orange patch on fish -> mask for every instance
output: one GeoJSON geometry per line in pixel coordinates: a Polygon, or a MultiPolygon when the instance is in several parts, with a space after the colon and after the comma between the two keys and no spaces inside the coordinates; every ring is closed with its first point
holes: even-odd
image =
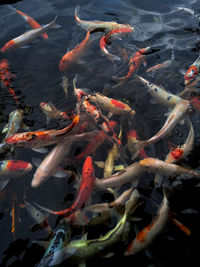
{"type": "Polygon", "coordinates": [[[114,99],[111,99],[111,104],[119,108],[124,109],[125,109],[126,106],[124,106],[126,105],[121,102],[114,99]]]}
{"type": "Polygon", "coordinates": [[[177,159],[181,158],[181,157],[183,154],[183,150],[178,148],[174,149],[176,150],[171,151],[171,154],[173,158],[177,160],[177,159]]]}

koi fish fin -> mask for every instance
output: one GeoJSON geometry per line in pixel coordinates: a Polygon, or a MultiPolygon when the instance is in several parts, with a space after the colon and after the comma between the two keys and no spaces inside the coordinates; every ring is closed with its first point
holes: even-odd
{"type": "Polygon", "coordinates": [[[61,168],[58,168],[58,169],[54,175],[52,176],[59,178],[63,178],[70,177],[71,176],[71,172],[68,171],[61,168]]]}
{"type": "Polygon", "coordinates": [[[191,230],[189,228],[185,226],[180,222],[176,219],[172,217],[170,218],[173,223],[182,231],[186,234],[186,235],[191,236],[191,230]]]}
{"type": "Polygon", "coordinates": [[[21,128],[27,131],[30,130],[30,127],[28,126],[24,123],[23,122],[21,128]]]}
{"type": "Polygon", "coordinates": [[[111,88],[111,84],[110,83],[106,83],[104,86],[104,88],[102,92],[102,94],[107,96],[111,93],[110,88],[111,88]]]}
{"type": "Polygon", "coordinates": [[[130,216],[128,220],[130,221],[137,222],[142,220],[142,218],[134,216],[130,216]]]}
{"type": "Polygon", "coordinates": [[[156,174],[155,178],[154,179],[154,183],[156,187],[161,187],[163,182],[163,176],[160,174],[156,174]]]}
{"type": "MultiPolygon", "coordinates": [[[[48,213],[49,213],[53,214],[53,210],[47,208],[38,204],[35,202],[33,203],[42,210],[47,212],[48,213]]],[[[48,214],[48,215],[49,215],[50,214],[48,214]]]]}
{"type": "Polygon", "coordinates": [[[182,210],[181,213],[186,214],[198,214],[199,212],[197,210],[193,209],[184,209],[186,210],[182,210]]]}
{"type": "Polygon", "coordinates": [[[5,179],[7,180],[0,180],[0,191],[4,189],[7,185],[9,183],[9,179],[5,179]]]}
{"type": "Polygon", "coordinates": [[[42,148],[30,148],[34,151],[40,153],[48,153],[48,149],[44,147],[40,147],[42,148]]]}
{"type": "Polygon", "coordinates": [[[157,99],[151,98],[149,101],[150,104],[158,104],[158,101],[155,100],[157,99]]]}
{"type": "Polygon", "coordinates": [[[53,21],[51,23],[50,21],[51,27],[51,28],[56,29],[61,28],[61,25],[59,25],[56,23],[55,22],[58,16],[56,15],[53,21]]]}
{"type": "Polygon", "coordinates": [[[33,165],[37,167],[39,167],[42,161],[41,159],[34,157],[33,156],[32,161],[33,165]]]}
{"type": "Polygon", "coordinates": [[[114,256],[116,254],[112,252],[109,252],[105,255],[100,257],[105,258],[110,258],[114,256]]]}
{"type": "Polygon", "coordinates": [[[69,94],[68,93],[68,84],[69,86],[68,82],[68,78],[65,76],[63,76],[62,79],[62,83],[61,84],[64,91],[66,95],[67,98],[69,94]]]}
{"type": "Polygon", "coordinates": [[[80,64],[86,64],[87,62],[86,61],[82,59],[78,59],[77,63],[80,64]]]}
{"type": "Polygon", "coordinates": [[[49,245],[50,242],[46,241],[39,240],[37,241],[32,241],[33,244],[36,244],[44,248],[45,249],[47,249],[49,245]]]}
{"type": "Polygon", "coordinates": [[[104,168],[105,164],[103,161],[94,161],[95,164],[100,168],[104,168]]]}
{"type": "Polygon", "coordinates": [[[126,76],[122,77],[120,77],[113,76],[110,78],[116,82],[118,83],[110,88],[118,88],[116,87],[120,86],[126,82],[127,78],[126,76]]]}
{"type": "Polygon", "coordinates": [[[180,69],[179,72],[183,75],[185,75],[187,70],[183,69],[180,69]]]}
{"type": "Polygon", "coordinates": [[[8,130],[9,123],[8,125],[8,123],[3,127],[2,134],[3,134],[7,132],[8,130]]]}
{"type": "Polygon", "coordinates": [[[25,49],[30,48],[30,45],[23,45],[25,46],[21,46],[20,49],[25,49]]]}

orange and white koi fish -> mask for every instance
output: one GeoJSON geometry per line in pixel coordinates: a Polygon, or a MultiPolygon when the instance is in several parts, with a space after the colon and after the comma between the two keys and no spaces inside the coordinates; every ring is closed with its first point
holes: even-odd
{"type": "Polygon", "coordinates": [[[11,96],[12,96],[16,103],[18,103],[19,102],[14,90],[12,87],[11,80],[12,82],[12,78],[16,77],[16,75],[10,72],[10,65],[8,60],[6,59],[2,59],[0,62],[0,75],[1,87],[8,90],[11,96]]]}
{"type": "MultiPolygon", "coordinates": [[[[134,240],[130,243],[125,252],[124,255],[127,256],[134,254],[148,247],[154,240],[157,236],[157,235],[161,233],[165,227],[170,217],[170,212],[169,203],[167,198],[166,193],[164,193],[163,200],[157,215],[155,219],[146,227],[138,233],[134,240]]],[[[165,192],[165,190],[162,191],[165,192]]]]}
{"type": "Polygon", "coordinates": [[[135,111],[127,104],[126,104],[121,101],[111,98],[109,98],[100,93],[96,93],[92,95],[89,95],[89,99],[98,104],[100,108],[108,112],[110,112],[114,114],[115,115],[128,115],[133,116],[135,115],[135,111]]]}
{"type": "Polygon", "coordinates": [[[150,144],[153,144],[163,138],[172,131],[177,124],[179,122],[183,119],[185,115],[188,111],[190,106],[188,100],[182,100],[177,103],[172,111],[168,117],[162,128],[152,137],[150,139],[142,141],[138,140],[135,144],[136,148],[135,149],[136,152],[133,156],[132,154],[132,159],[134,159],[139,153],[140,149],[150,144]]]}
{"type": "Polygon", "coordinates": [[[118,83],[111,88],[115,88],[121,85],[125,82],[138,70],[140,65],[143,64],[146,66],[146,60],[145,53],[149,51],[150,49],[150,47],[145,47],[147,48],[142,48],[138,51],[132,55],[129,61],[129,70],[126,76],[121,77],[117,77],[113,76],[112,79],[118,83]]]}
{"type": "MultiPolygon", "coordinates": [[[[13,7],[14,6],[9,5],[9,7],[21,16],[29,25],[32,29],[36,29],[41,27],[41,25],[30,16],[26,14],[21,11],[18,10],[13,7]]],[[[42,35],[44,39],[48,39],[48,37],[47,33],[43,33],[42,35]]]]}
{"type": "Polygon", "coordinates": [[[94,169],[91,157],[87,157],[83,165],[82,174],[82,178],[80,183],[80,187],[78,191],[78,193],[73,205],[71,207],[64,210],[58,211],[52,211],[48,209],[44,208],[44,209],[52,214],[54,214],[68,217],[69,216],[78,210],[83,208],[89,199],[92,193],[95,183],[96,178],[94,169]]]}
{"type": "Polygon", "coordinates": [[[80,8],[80,6],[77,6],[75,9],[75,19],[78,24],[89,31],[95,30],[98,29],[102,30],[103,29],[109,31],[116,29],[125,28],[134,30],[134,27],[133,27],[128,24],[120,24],[116,22],[112,21],[108,22],[93,20],[95,21],[89,21],[81,20],[78,15],[80,8]]]}
{"type": "Polygon", "coordinates": [[[78,62],[79,58],[83,53],[88,46],[89,43],[90,33],[88,30],[87,33],[86,37],[83,41],[70,51],[65,54],[61,59],[59,65],[60,72],[65,70],[71,65],[78,62]]]}
{"type": "Polygon", "coordinates": [[[120,57],[119,57],[108,52],[107,48],[106,47],[107,44],[110,44],[110,40],[116,36],[123,34],[132,32],[134,30],[131,28],[118,28],[120,29],[115,29],[111,30],[108,34],[102,36],[102,38],[100,40],[100,48],[102,52],[106,57],[112,61],[116,60],[120,60],[120,57]]]}
{"type": "Polygon", "coordinates": [[[11,40],[4,45],[0,50],[0,52],[7,52],[12,51],[16,49],[24,46],[33,41],[48,30],[52,28],[57,28],[57,24],[55,22],[57,15],[54,20],[48,24],[44,25],[39,28],[28,31],[21,35],[11,40]]]}
{"type": "Polygon", "coordinates": [[[156,173],[161,174],[166,176],[170,176],[172,175],[175,177],[182,174],[187,175],[188,175],[189,178],[193,177],[197,179],[200,179],[200,172],[197,171],[192,169],[189,169],[185,167],[170,163],[154,158],[145,158],[139,162],[139,165],[145,169],[143,170],[145,170],[151,173],[156,173]]]}
{"type": "Polygon", "coordinates": [[[172,60],[167,60],[161,63],[151,67],[146,70],[146,74],[147,73],[157,70],[161,70],[159,69],[164,68],[168,66],[172,63],[172,60]]]}
{"type": "Polygon", "coordinates": [[[193,83],[197,77],[197,73],[198,75],[200,71],[200,54],[199,56],[195,61],[189,68],[185,74],[184,79],[185,79],[185,83],[186,87],[188,85],[193,85],[193,83]]]}
{"type": "Polygon", "coordinates": [[[163,105],[167,106],[171,108],[173,108],[179,101],[183,100],[182,98],[174,94],[168,92],[162,88],[152,83],[140,76],[136,74],[135,77],[140,81],[147,87],[148,91],[154,99],[163,105]]]}
{"type": "Polygon", "coordinates": [[[29,132],[17,133],[13,135],[5,140],[5,143],[13,145],[14,144],[19,147],[23,147],[36,148],[42,147],[57,143],[62,140],[69,134],[70,134],[74,127],[78,124],[79,120],[79,116],[77,115],[74,119],[72,123],[68,126],[60,130],[53,130],[39,131],[29,132]]]}

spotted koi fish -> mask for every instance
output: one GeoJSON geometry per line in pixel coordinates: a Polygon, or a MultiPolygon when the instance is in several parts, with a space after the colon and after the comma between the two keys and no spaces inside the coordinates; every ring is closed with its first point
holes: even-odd
{"type": "Polygon", "coordinates": [[[145,53],[150,50],[150,47],[145,47],[147,48],[142,48],[138,51],[132,56],[131,57],[129,61],[129,70],[126,76],[121,77],[117,77],[113,76],[112,79],[118,83],[111,88],[115,88],[121,85],[125,82],[138,70],[140,65],[143,64],[146,66],[146,60],[145,53]]]}
{"type": "MultiPolygon", "coordinates": [[[[18,10],[13,7],[14,6],[9,5],[9,7],[22,17],[29,25],[32,29],[36,29],[41,27],[41,25],[30,16],[26,14],[21,11],[18,10]]],[[[48,37],[47,33],[43,33],[42,35],[44,39],[48,39],[48,37]]]]}
{"type": "Polygon", "coordinates": [[[74,127],[78,124],[79,120],[79,116],[77,115],[74,119],[72,123],[68,126],[60,130],[55,130],[37,131],[31,132],[17,133],[13,135],[5,140],[5,143],[13,145],[14,144],[19,147],[27,147],[36,148],[46,146],[57,143],[60,141],[69,134],[70,134],[74,127]]]}
{"type": "Polygon", "coordinates": [[[200,71],[200,55],[189,68],[185,74],[184,78],[185,80],[185,84],[186,86],[192,83],[193,81],[194,83],[194,81],[197,76],[197,75],[200,71]]]}

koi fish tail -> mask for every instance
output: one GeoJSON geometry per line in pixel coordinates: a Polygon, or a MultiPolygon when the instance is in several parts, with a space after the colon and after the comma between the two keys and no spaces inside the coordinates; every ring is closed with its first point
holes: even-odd
{"type": "Polygon", "coordinates": [[[118,88],[116,87],[120,86],[126,82],[128,78],[126,76],[120,77],[112,76],[112,81],[113,79],[116,83],[117,81],[117,84],[111,87],[114,88],[118,88]]]}
{"type": "Polygon", "coordinates": [[[81,23],[81,21],[79,17],[80,6],[78,4],[75,9],[75,19],[77,23],[81,23]]]}
{"type": "Polygon", "coordinates": [[[183,231],[186,235],[191,236],[191,230],[176,219],[171,216],[171,218],[170,218],[173,223],[182,231],[183,231]]]}
{"type": "Polygon", "coordinates": [[[54,211],[45,207],[40,205],[35,202],[33,203],[42,210],[52,214],[54,214],[54,211]]]}

